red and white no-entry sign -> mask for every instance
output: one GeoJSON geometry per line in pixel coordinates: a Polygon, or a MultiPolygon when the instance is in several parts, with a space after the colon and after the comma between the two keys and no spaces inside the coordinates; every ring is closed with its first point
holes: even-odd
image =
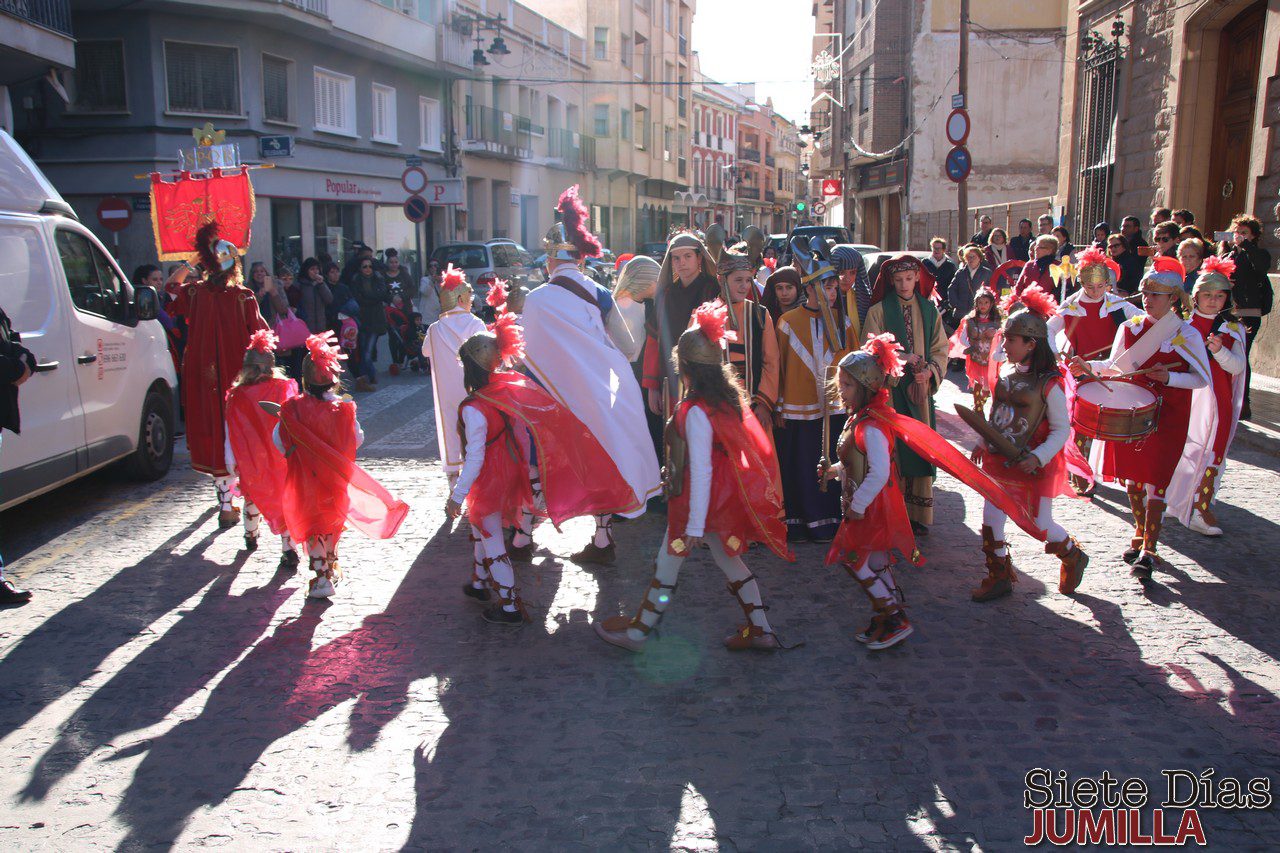
{"type": "Polygon", "coordinates": [[[114,232],[122,231],[130,224],[132,217],[131,207],[126,200],[118,197],[107,197],[102,200],[97,208],[97,216],[100,223],[104,228],[114,232]]]}

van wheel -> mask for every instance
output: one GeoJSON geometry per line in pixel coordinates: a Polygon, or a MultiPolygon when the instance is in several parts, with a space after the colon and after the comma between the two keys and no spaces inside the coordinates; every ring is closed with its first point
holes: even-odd
{"type": "Polygon", "coordinates": [[[171,466],[174,448],[174,436],[173,413],[162,394],[151,392],[146,396],[142,415],[137,449],[126,461],[125,470],[131,478],[144,481],[153,481],[165,476],[171,466]]]}

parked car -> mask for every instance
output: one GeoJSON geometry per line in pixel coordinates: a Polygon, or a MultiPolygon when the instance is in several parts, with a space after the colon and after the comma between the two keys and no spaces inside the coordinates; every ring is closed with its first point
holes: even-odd
{"type": "Polygon", "coordinates": [[[0,511],[121,460],[129,474],[146,481],[163,477],[170,468],[174,446],[177,379],[162,325],[156,320],[160,308],[159,295],[150,287],[132,287],[118,265],[12,137],[0,129],[0,301],[23,345],[35,355],[38,366],[20,391],[22,434],[5,437],[0,458],[0,511]]]}
{"type": "Polygon", "coordinates": [[[648,242],[640,245],[636,252],[639,255],[646,255],[661,263],[665,255],[667,246],[667,242],[648,242]]]}
{"type": "Polygon", "coordinates": [[[473,302],[473,313],[487,317],[488,307],[485,300],[492,285],[498,278],[530,286],[535,285],[542,280],[531,254],[521,244],[505,239],[494,239],[486,241],[473,241],[446,243],[436,248],[431,256],[442,271],[450,264],[463,270],[471,283],[475,298],[473,302]]]}

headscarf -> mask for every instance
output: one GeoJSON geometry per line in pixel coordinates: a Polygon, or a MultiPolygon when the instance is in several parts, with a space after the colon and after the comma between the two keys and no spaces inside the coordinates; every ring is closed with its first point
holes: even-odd
{"type": "Polygon", "coordinates": [[[833,267],[838,274],[847,271],[856,270],[863,265],[863,259],[860,253],[850,245],[838,245],[830,252],[830,260],[833,267]]]}
{"type": "Polygon", "coordinates": [[[896,272],[914,270],[918,272],[917,294],[932,299],[934,291],[935,280],[920,260],[909,254],[905,253],[885,260],[880,265],[872,294],[871,304],[875,304],[883,300],[887,294],[894,291],[892,277],[896,272]]]}
{"type": "Polygon", "coordinates": [[[761,302],[770,314],[772,319],[776,321],[783,313],[803,301],[801,278],[800,274],[794,267],[786,266],[778,268],[767,277],[761,302]],[[785,307],[780,304],[777,294],[776,287],[779,282],[791,283],[795,288],[797,293],[797,301],[794,305],[785,307]]]}

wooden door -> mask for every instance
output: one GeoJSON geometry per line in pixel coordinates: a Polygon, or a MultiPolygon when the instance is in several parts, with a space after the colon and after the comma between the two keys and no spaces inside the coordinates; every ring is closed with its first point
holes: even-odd
{"type": "Polygon", "coordinates": [[[863,200],[862,231],[861,242],[883,247],[881,229],[880,202],[879,197],[870,197],[863,200]]]}
{"type": "Polygon", "coordinates": [[[1236,16],[1222,31],[1219,51],[1213,136],[1209,158],[1208,196],[1203,217],[1196,222],[1210,239],[1214,231],[1227,230],[1231,217],[1244,211],[1247,200],[1253,119],[1258,91],[1266,2],[1261,0],[1236,16]]]}
{"type": "Polygon", "coordinates": [[[886,232],[885,247],[886,251],[897,251],[903,249],[901,230],[901,196],[897,193],[893,193],[885,197],[886,202],[884,215],[886,232]]]}

